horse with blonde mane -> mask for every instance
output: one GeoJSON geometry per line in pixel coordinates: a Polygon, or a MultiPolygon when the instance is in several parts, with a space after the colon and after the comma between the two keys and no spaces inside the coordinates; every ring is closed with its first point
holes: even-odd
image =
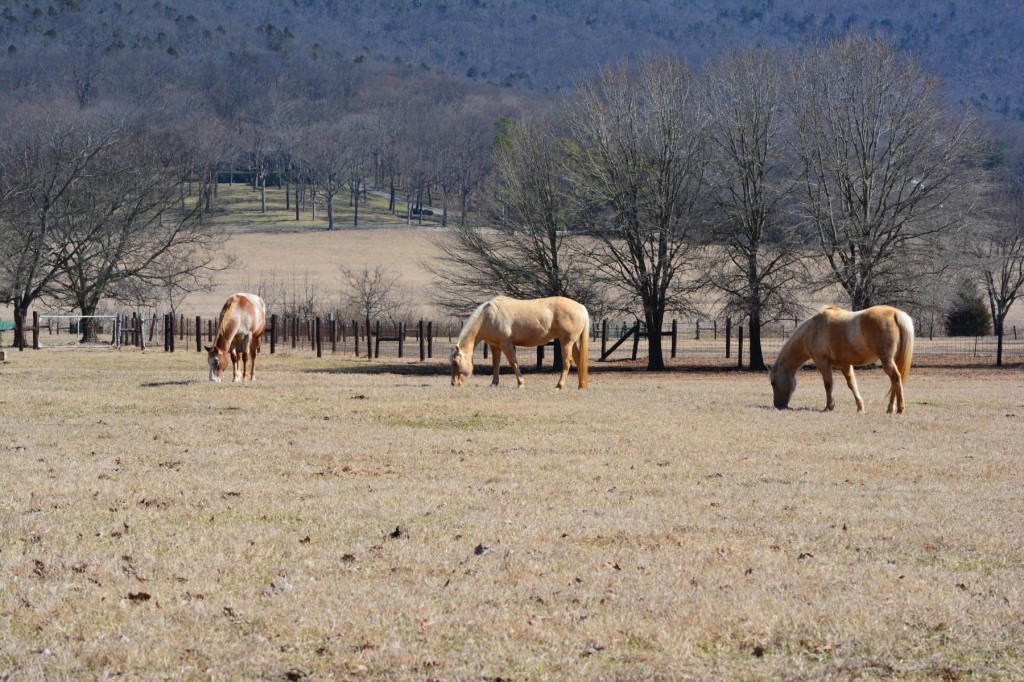
{"type": "Polygon", "coordinates": [[[244,381],[248,369],[249,381],[253,381],[256,359],[266,327],[266,308],[262,299],[255,294],[238,293],[231,296],[225,303],[221,311],[217,334],[212,346],[204,346],[208,353],[209,380],[220,383],[222,373],[226,370],[229,356],[231,361],[233,372],[232,381],[244,381]]]}
{"type": "Polygon", "coordinates": [[[891,383],[888,399],[887,413],[903,413],[905,408],[903,384],[910,372],[915,337],[913,321],[908,314],[894,307],[881,305],[854,312],[829,306],[800,325],[785,343],[768,372],[774,395],[774,407],[786,410],[796,386],[796,371],[810,358],[823,377],[826,396],[825,412],[834,410],[832,367],[839,367],[856,401],[858,412],[864,412],[864,404],[858,389],[853,368],[879,360],[891,383]]]}
{"type": "Polygon", "coordinates": [[[563,366],[556,388],[563,389],[570,367],[570,360],[576,363],[580,390],[587,388],[588,339],[590,331],[590,318],[586,307],[571,299],[559,296],[529,300],[520,300],[502,296],[498,296],[480,305],[468,318],[449,357],[451,368],[451,385],[461,387],[473,371],[472,354],[477,343],[482,340],[491,347],[493,371],[492,385],[498,386],[500,356],[503,351],[516,375],[518,386],[524,386],[524,381],[516,357],[516,346],[536,347],[555,339],[560,340],[563,366]]]}

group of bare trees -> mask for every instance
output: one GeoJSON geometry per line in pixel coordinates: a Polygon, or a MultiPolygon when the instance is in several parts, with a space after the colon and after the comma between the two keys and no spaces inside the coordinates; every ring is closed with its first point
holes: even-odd
{"type": "Polygon", "coordinates": [[[577,296],[591,305],[630,312],[646,323],[650,344],[649,369],[663,368],[659,334],[666,312],[716,308],[741,317],[750,325],[752,367],[764,366],[759,334],[764,323],[801,314],[801,300],[829,300],[858,309],[882,302],[919,312],[943,310],[956,283],[964,278],[986,282],[997,330],[1024,283],[1019,183],[1000,182],[986,163],[984,131],[972,115],[949,106],[935,78],[884,40],[854,35],[800,52],[751,50],[721,55],[696,74],[674,58],[646,59],[637,65],[603,69],[561,102],[556,114],[517,123],[496,155],[495,171],[485,193],[493,231],[469,228],[453,231],[446,244],[444,301],[454,307],[472,291],[577,296]]]}
{"type": "MultiPolygon", "coordinates": [[[[169,130],[156,131],[136,126],[116,114],[27,106],[4,109],[0,143],[0,299],[13,305],[19,342],[23,342],[24,319],[32,303],[43,297],[66,309],[93,316],[104,299],[140,304],[153,302],[153,297],[174,297],[204,285],[209,274],[228,263],[217,260],[217,233],[199,220],[198,201],[184,201],[187,159],[181,139],[169,130]]],[[[83,334],[93,333],[87,324],[83,334]]]]}

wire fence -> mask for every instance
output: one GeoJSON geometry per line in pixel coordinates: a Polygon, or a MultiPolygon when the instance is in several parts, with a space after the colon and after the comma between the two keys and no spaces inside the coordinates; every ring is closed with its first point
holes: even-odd
{"type": "MultiPolygon", "coordinates": [[[[408,359],[415,361],[444,360],[462,328],[460,320],[392,322],[376,320],[342,320],[332,315],[322,318],[272,315],[263,338],[262,353],[315,353],[318,357],[338,355],[371,359],[408,359]]],[[[104,347],[163,348],[165,352],[200,351],[215,340],[217,319],[166,314],[129,314],[91,318],[33,313],[30,332],[31,348],[104,347]]],[[[670,320],[661,331],[662,357],[677,364],[728,368],[749,366],[750,352],[749,327],[731,320],[700,319],[696,320],[670,320]]],[[[947,334],[945,329],[918,329],[913,362],[918,365],[996,365],[998,344],[997,336],[947,334]]],[[[651,334],[636,320],[604,320],[591,326],[590,362],[622,362],[645,361],[650,355],[651,334]]],[[[761,346],[764,360],[769,363],[798,325],[796,321],[765,325],[761,331],[761,346]]],[[[1004,333],[1002,354],[1003,364],[1024,363],[1024,328],[1009,326],[1004,333]]],[[[543,348],[538,351],[538,367],[554,356],[543,348]]],[[[0,344],[4,343],[4,335],[13,325],[0,323],[0,344]]],[[[489,350],[483,343],[478,353],[486,359],[489,350]]]]}

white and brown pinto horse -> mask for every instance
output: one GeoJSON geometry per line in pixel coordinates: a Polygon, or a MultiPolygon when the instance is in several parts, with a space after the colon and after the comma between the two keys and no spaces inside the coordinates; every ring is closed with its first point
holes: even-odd
{"type": "Polygon", "coordinates": [[[774,363],[768,370],[774,394],[774,406],[779,409],[786,409],[796,386],[796,372],[808,359],[812,360],[823,377],[826,396],[825,411],[834,410],[832,367],[839,367],[856,401],[858,412],[864,412],[864,403],[858,390],[853,368],[880,360],[882,368],[891,381],[887,412],[903,413],[905,408],[903,385],[909,374],[915,338],[913,321],[907,313],[890,306],[874,306],[854,313],[835,307],[828,307],[800,325],[782,347],[774,363]]]}
{"type": "Polygon", "coordinates": [[[254,380],[255,363],[266,327],[266,309],[263,300],[255,294],[237,293],[229,298],[222,308],[216,337],[212,346],[207,346],[210,381],[220,382],[222,374],[226,369],[229,357],[232,365],[233,375],[232,381],[244,381],[248,370],[249,381],[254,380]]]}
{"type": "Polygon", "coordinates": [[[492,385],[498,385],[500,354],[504,353],[516,375],[519,387],[525,384],[516,357],[516,346],[536,347],[555,339],[560,340],[563,368],[556,388],[563,389],[571,365],[570,360],[576,363],[580,390],[587,388],[588,339],[590,331],[590,318],[586,307],[571,299],[559,296],[529,300],[520,300],[502,296],[498,296],[480,305],[468,318],[449,357],[451,368],[451,382],[453,386],[461,386],[473,371],[472,354],[477,343],[482,340],[491,347],[493,370],[492,385]]]}

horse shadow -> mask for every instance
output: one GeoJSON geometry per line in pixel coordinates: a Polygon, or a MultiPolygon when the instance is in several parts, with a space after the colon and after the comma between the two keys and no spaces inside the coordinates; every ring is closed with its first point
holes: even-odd
{"type": "Polygon", "coordinates": [[[156,382],[146,382],[141,384],[140,387],[145,388],[151,388],[171,386],[183,386],[201,383],[197,380],[193,379],[187,380],[170,381],[156,382]]]}

